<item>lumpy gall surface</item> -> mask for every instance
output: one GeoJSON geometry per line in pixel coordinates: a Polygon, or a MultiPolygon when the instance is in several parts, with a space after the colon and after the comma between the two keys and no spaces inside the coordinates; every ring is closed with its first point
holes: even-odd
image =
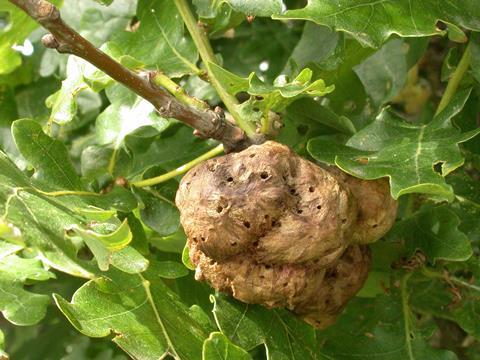
{"type": "Polygon", "coordinates": [[[397,204],[390,196],[388,185],[385,181],[365,181],[353,178],[333,168],[323,168],[299,156],[284,145],[269,141],[261,145],[254,145],[243,151],[210,160],[189,171],[181,181],[176,200],[181,216],[181,222],[187,235],[190,259],[196,267],[196,279],[208,281],[215,289],[229,293],[241,301],[261,304],[268,307],[286,307],[314,326],[323,327],[331,324],[350,298],[361,288],[367,276],[370,259],[367,243],[374,241],[385,234],[394,222],[397,204]]]}

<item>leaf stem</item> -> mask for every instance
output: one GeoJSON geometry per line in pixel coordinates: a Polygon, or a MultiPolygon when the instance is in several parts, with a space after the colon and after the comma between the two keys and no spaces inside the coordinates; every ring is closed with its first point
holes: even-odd
{"type": "Polygon", "coordinates": [[[407,289],[407,284],[409,279],[413,273],[409,272],[404,275],[401,282],[401,296],[402,306],[404,321],[404,330],[406,346],[409,359],[414,359],[411,343],[411,315],[408,304],[409,302],[409,295],[407,289]]]}
{"type": "Polygon", "coordinates": [[[156,177],[151,178],[138,181],[130,183],[134,186],[139,187],[153,186],[157,184],[162,183],[173,178],[177,176],[185,173],[192,168],[202,162],[216,156],[220,154],[225,150],[222,144],[221,144],[202,155],[183,165],[171,171],[156,177]]]}
{"type": "Polygon", "coordinates": [[[480,292],[480,287],[469,283],[455,277],[448,275],[448,278],[445,274],[441,274],[437,272],[431,270],[424,266],[421,270],[422,274],[427,277],[430,278],[438,279],[453,283],[454,284],[480,292]]]}
{"type": "Polygon", "coordinates": [[[194,107],[200,110],[205,110],[209,109],[209,105],[203,101],[194,97],[188,95],[184,89],[164,74],[160,72],[156,72],[152,78],[153,83],[166,89],[170,93],[178,100],[184,104],[190,106],[194,107]]]}
{"type": "Polygon", "coordinates": [[[72,195],[79,196],[101,196],[101,194],[93,192],[85,191],[78,191],[66,190],[47,192],[37,189],[33,190],[43,195],[51,197],[68,196],[72,195]]]}
{"type": "Polygon", "coordinates": [[[235,97],[227,92],[222,85],[214,75],[210,68],[210,64],[218,64],[214,53],[208,38],[204,30],[198,24],[186,0],[174,0],[176,6],[199,52],[200,56],[204,63],[208,73],[208,77],[221,99],[239,127],[250,137],[255,136],[255,126],[242,118],[236,108],[238,106],[238,102],[235,97]]]}
{"type": "Polygon", "coordinates": [[[471,56],[471,41],[467,46],[458,65],[456,69],[449,80],[447,86],[443,95],[436,111],[436,115],[440,113],[448,104],[456,92],[461,81],[465,73],[470,66],[471,56]]]}

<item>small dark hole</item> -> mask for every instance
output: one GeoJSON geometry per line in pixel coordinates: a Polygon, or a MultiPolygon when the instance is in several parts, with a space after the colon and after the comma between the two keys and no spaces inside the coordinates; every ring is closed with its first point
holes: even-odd
{"type": "Polygon", "coordinates": [[[284,284],[281,286],[286,287],[288,286],[288,283],[282,283],[284,284]]]}
{"type": "Polygon", "coordinates": [[[201,239],[201,241],[205,241],[206,240],[205,237],[202,236],[201,239]]]}
{"type": "Polygon", "coordinates": [[[231,246],[236,246],[237,244],[238,243],[235,242],[231,243],[231,246]]]}
{"type": "Polygon", "coordinates": [[[220,213],[223,211],[223,207],[222,206],[218,206],[217,208],[217,212],[220,213]]]}
{"type": "Polygon", "coordinates": [[[243,224],[246,228],[250,228],[251,225],[250,222],[246,221],[244,221],[243,224]]]}
{"type": "Polygon", "coordinates": [[[375,224],[371,227],[374,228],[378,227],[378,224],[375,224]]]}
{"type": "Polygon", "coordinates": [[[264,99],[263,96],[255,96],[255,99],[260,101],[264,99]]]}
{"type": "Polygon", "coordinates": [[[228,177],[227,180],[228,182],[232,182],[233,181],[233,177],[228,177]]]}
{"type": "Polygon", "coordinates": [[[295,189],[290,189],[290,193],[293,195],[295,195],[295,189]]]}
{"type": "Polygon", "coordinates": [[[309,192],[314,192],[314,187],[309,187],[309,192]]]}
{"type": "Polygon", "coordinates": [[[255,112],[257,112],[261,110],[257,107],[254,107],[252,110],[255,112]]]}
{"type": "Polygon", "coordinates": [[[196,176],[197,174],[195,171],[192,176],[196,176]]]}
{"type": "Polygon", "coordinates": [[[318,205],[316,208],[320,210],[322,207],[321,205],[318,205]]]}
{"type": "Polygon", "coordinates": [[[211,259],[213,260],[210,260],[209,264],[210,262],[210,265],[215,265],[216,261],[215,263],[215,260],[211,259]]]}
{"type": "Polygon", "coordinates": [[[258,276],[261,278],[259,279],[263,279],[266,278],[262,275],[258,276]]]}
{"type": "Polygon", "coordinates": [[[250,154],[249,157],[251,158],[255,157],[256,154],[250,154]]]}
{"type": "Polygon", "coordinates": [[[197,237],[193,237],[193,241],[196,242],[198,241],[197,237]]]}
{"type": "Polygon", "coordinates": [[[342,219],[342,224],[345,224],[347,221],[347,219],[342,219]]]}
{"type": "Polygon", "coordinates": [[[267,214],[263,217],[266,219],[270,218],[269,217],[269,215],[267,214]]]}
{"type": "Polygon", "coordinates": [[[254,247],[258,247],[259,243],[258,239],[257,242],[256,240],[253,244],[254,247]]]}
{"type": "Polygon", "coordinates": [[[302,214],[303,212],[303,210],[299,209],[297,211],[298,214],[302,214]]]}
{"type": "Polygon", "coordinates": [[[269,265],[265,265],[265,269],[269,269],[272,267],[269,265]]]}
{"type": "Polygon", "coordinates": [[[260,175],[261,179],[267,179],[269,176],[267,172],[262,172],[260,175]]]}

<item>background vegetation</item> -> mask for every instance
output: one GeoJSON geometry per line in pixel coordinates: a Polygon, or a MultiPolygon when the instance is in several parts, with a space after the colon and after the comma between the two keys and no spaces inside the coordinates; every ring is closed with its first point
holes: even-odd
{"type": "Polygon", "coordinates": [[[125,66],[139,73],[148,70],[161,71],[160,86],[180,84],[191,96],[226,107],[246,133],[252,135],[257,127],[310,159],[336,165],[352,175],[368,179],[389,176],[393,195],[401,201],[397,224],[388,235],[372,246],[373,266],[364,289],[350,303],[334,326],[318,332],[285,310],[270,310],[237,302],[194,280],[186,256],[182,256],[185,240],[173,201],[184,164],[222,153],[218,142],[192,136],[192,129],[174,119],[162,117],[151,104],[79,58],[44,48],[39,40],[47,32],[11,3],[0,0],[0,283],[0,358],[38,359],[156,359],[168,356],[184,359],[480,359],[480,182],[479,92],[480,65],[480,7],[477,0],[312,0],[308,2],[271,0],[193,0],[192,10],[207,30],[216,56],[206,63],[205,51],[195,45],[177,8],[180,0],[73,0],[57,1],[65,22],[125,66]],[[141,181],[166,174],[151,183],[141,181]],[[217,91],[206,79],[206,69],[217,91]]]}

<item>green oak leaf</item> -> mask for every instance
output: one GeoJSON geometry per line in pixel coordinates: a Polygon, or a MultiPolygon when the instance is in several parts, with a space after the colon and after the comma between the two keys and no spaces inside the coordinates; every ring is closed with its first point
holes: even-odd
{"type": "MultiPolygon", "coordinates": [[[[110,193],[103,195],[92,193],[85,193],[81,191],[60,191],[51,193],[40,190],[8,159],[4,153],[0,152],[0,203],[1,223],[11,224],[19,229],[27,245],[32,248],[37,255],[43,262],[56,269],[76,276],[88,278],[93,276],[91,264],[77,258],[78,245],[66,238],[66,230],[76,226],[83,228],[88,221],[89,216],[83,210],[91,210],[92,206],[98,210],[99,206],[104,209],[119,208],[128,211],[137,206],[136,200],[128,190],[116,186],[110,193]]],[[[46,180],[56,174],[56,169],[50,170],[45,167],[46,180]]]]}
{"type": "Polygon", "coordinates": [[[159,276],[166,279],[175,279],[183,277],[188,275],[189,273],[188,269],[182,264],[178,262],[174,261],[159,261],[153,263],[151,268],[153,272],[154,272],[159,276]]]}
{"type": "Polygon", "coordinates": [[[62,125],[71,122],[74,118],[77,112],[77,97],[80,92],[87,89],[87,86],[83,78],[83,74],[85,65],[85,61],[74,56],[69,56],[67,63],[66,78],[62,82],[61,89],[49,96],[46,100],[46,106],[51,109],[51,114],[49,120],[62,125]]]}
{"type": "Polygon", "coordinates": [[[234,0],[214,0],[213,2],[215,7],[218,7],[222,4],[228,4],[235,11],[244,13],[246,15],[260,16],[269,17],[274,14],[278,14],[281,12],[283,4],[281,0],[272,0],[256,1],[234,0]]]}
{"type": "Polygon", "coordinates": [[[127,219],[126,219],[119,225],[114,222],[99,223],[101,224],[91,223],[91,229],[85,229],[78,226],[74,226],[70,229],[83,240],[92,252],[97,262],[99,268],[103,271],[108,271],[110,264],[127,273],[133,274],[145,271],[148,266],[148,261],[136,250],[129,245],[133,238],[127,219]]]}
{"type": "Polygon", "coordinates": [[[363,47],[356,41],[333,31],[324,26],[321,26],[308,22],[304,25],[302,36],[290,56],[283,71],[290,76],[305,67],[312,68],[315,78],[322,78],[326,83],[335,85],[335,91],[326,95],[329,108],[340,115],[350,116],[354,115],[358,116],[366,106],[365,91],[362,83],[353,68],[362,62],[375,52],[371,48],[363,47]],[[316,46],[311,44],[322,44],[316,46]]]}
{"type": "MultiPolygon", "coordinates": [[[[22,64],[22,60],[21,53],[11,47],[18,45],[22,45],[32,31],[39,26],[38,24],[22,11],[6,1],[0,1],[0,11],[7,15],[8,26],[6,25],[0,29],[0,60],[0,75],[9,73],[22,64]]],[[[51,2],[58,5],[61,1],[53,1],[51,2]]]]}
{"type": "Polygon", "coordinates": [[[186,33],[183,22],[172,0],[153,1],[145,0],[139,0],[137,8],[137,16],[140,24],[139,28],[134,32],[125,32],[118,34],[112,39],[120,45],[124,53],[132,56],[140,61],[150,68],[158,69],[171,77],[178,77],[192,73],[196,74],[200,71],[195,64],[198,58],[198,54],[192,40],[186,33]]]}
{"type": "Polygon", "coordinates": [[[234,11],[227,3],[223,2],[218,4],[214,1],[206,0],[194,0],[192,1],[199,19],[203,23],[208,27],[210,38],[223,33],[223,32],[240,24],[246,17],[245,15],[234,11]]]}
{"type": "Polygon", "coordinates": [[[112,173],[118,160],[118,151],[123,144],[126,136],[142,127],[150,126],[160,132],[167,128],[169,121],[159,116],[152,104],[140,97],[121,85],[117,84],[107,89],[106,93],[111,103],[98,117],[96,123],[96,133],[97,139],[100,145],[110,145],[113,149],[109,160],[108,171],[112,173]]]}
{"type": "Polygon", "coordinates": [[[438,35],[446,33],[436,27],[439,20],[454,27],[458,33],[460,27],[478,31],[480,27],[480,10],[476,0],[459,0],[454,2],[448,1],[424,0],[420,1],[412,0],[344,0],[340,1],[334,0],[309,0],[304,8],[289,10],[280,15],[273,15],[274,19],[303,19],[312,21],[319,24],[328,26],[338,31],[343,31],[350,34],[362,44],[372,47],[378,47],[393,34],[397,34],[403,37],[414,37],[438,35]]]}
{"type": "Polygon", "coordinates": [[[178,230],[180,223],[179,212],[174,203],[174,202],[158,191],[152,189],[150,190],[145,190],[138,188],[134,189],[135,194],[139,197],[143,205],[140,211],[141,218],[144,223],[152,229],[156,231],[160,236],[166,236],[174,233],[178,230]]]}
{"type": "Polygon", "coordinates": [[[202,360],[248,360],[253,358],[246,351],[232,343],[225,335],[219,332],[214,332],[210,334],[209,338],[205,340],[203,347],[202,360]]]}
{"type": "Polygon", "coordinates": [[[469,96],[471,90],[465,90],[458,93],[449,105],[428,124],[416,125],[407,122],[385,108],[372,123],[354,135],[344,146],[331,141],[318,138],[310,140],[308,144],[308,151],[316,160],[335,165],[350,174],[365,179],[375,179],[389,176],[392,196],[396,198],[404,194],[418,192],[449,200],[453,200],[452,188],[445,181],[444,177],[463,164],[464,160],[459,150],[458,144],[466,141],[480,133],[480,129],[462,133],[451,124],[451,118],[460,112],[469,96]],[[436,172],[434,166],[440,164],[440,173],[436,172]]]}
{"type": "Polygon", "coordinates": [[[61,141],[50,137],[44,133],[40,124],[34,120],[22,119],[14,122],[12,126],[12,132],[16,145],[20,152],[34,168],[36,170],[33,179],[40,181],[50,187],[71,190],[83,190],[84,187],[72,164],[65,146],[61,141]]]}
{"type": "Polygon", "coordinates": [[[0,310],[5,318],[13,324],[25,326],[34,324],[40,321],[45,315],[47,306],[51,302],[48,296],[35,293],[26,290],[24,286],[29,285],[33,282],[45,281],[55,277],[54,274],[44,269],[41,262],[36,259],[31,259],[23,258],[13,253],[8,254],[2,253],[0,256],[0,310]]]}
{"type": "Polygon", "coordinates": [[[243,77],[248,77],[251,72],[255,71],[264,78],[268,82],[272,82],[274,78],[283,73],[282,70],[291,52],[294,48],[298,40],[301,33],[302,24],[299,22],[280,22],[258,17],[251,23],[246,21],[234,28],[233,39],[226,36],[216,39],[213,45],[215,50],[218,51],[222,58],[222,67],[230,71],[243,77]],[[267,41],[267,39],[272,39],[272,41],[267,41]]]}
{"type": "Polygon", "coordinates": [[[480,217],[480,186],[479,182],[461,171],[457,171],[447,177],[447,182],[453,187],[455,194],[456,202],[452,204],[451,208],[461,220],[459,227],[460,231],[466,234],[472,243],[480,243],[480,224],[478,220],[480,217]]]}
{"type": "Polygon", "coordinates": [[[450,209],[448,205],[436,206],[425,206],[411,216],[404,219],[397,223],[388,236],[391,240],[401,241],[404,245],[409,256],[412,256],[418,250],[425,254],[432,263],[437,260],[460,261],[465,261],[473,254],[472,249],[468,237],[458,229],[460,222],[460,218],[450,209]]]}
{"type": "Polygon", "coordinates": [[[65,229],[75,224],[82,224],[83,220],[80,216],[60,202],[37,191],[28,178],[8,159],[4,153],[0,152],[0,211],[2,220],[16,227],[20,230],[27,245],[35,249],[39,257],[43,262],[56,269],[73,275],[88,278],[92,276],[91,268],[88,264],[76,257],[77,249],[73,243],[65,240],[65,229]]]}
{"type": "Polygon", "coordinates": [[[260,345],[264,345],[270,360],[281,359],[326,359],[319,351],[316,336],[315,329],[285,310],[274,309],[268,310],[258,305],[245,304],[224,295],[218,294],[210,298],[214,303],[213,313],[220,330],[234,343],[249,351],[260,345]]]}
{"type": "Polygon", "coordinates": [[[111,37],[125,29],[135,14],[137,2],[136,0],[115,0],[111,5],[107,6],[92,1],[78,0],[67,0],[61,10],[63,20],[97,47],[108,41],[111,37]]]}
{"type": "Polygon", "coordinates": [[[405,85],[407,78],[407,61],[405,56],[407,51],[408,46],[402,39],[392,39],[384,44],[379,50],[366,59],[361,63],[353,68],[363,85],[367,93],[372,99],[375,105],[379,106],[391,100],[405,85]]]}
{"type": "Polygon", "coordinates": [[[216,76],[218,80],[224,84],[227,91],[233,95],[238,93],[244,91],[256,98],[255,104],[264,111],[272,110],[277,111],[282,111],[287,106],[295,100],[304,96],[317,97],[326,95],[334,90],[334,85],[326,86],[322,79],[312,80],[313,71],[308,68],[304,69],[294,78],[290,81],[284,76],[277,77],[271,85],[264,82],[255,73],[251,73],[248,78],[242,78],[224,69],[217,65],[210,63],[212,69],[212,73],[216,76]]]}
{"type": "Polygon", "coordinates": [[[464,285],[458,288],[461,294],[461,299],[455,299],[455,295],[449,290],[454,283],[443,281],[439,278],[435,279],[423,276],[417,276],[411,279],[412,287],[411,301],[413,308],[421,313],[426,313],[431,314],[437,317],[447,319],[455,322],[459,325],[468,333],[480,340],[480,303],[478,300],[480,296],[480,287],[476,285],[464,280],[464,285]]]}
{"type": "Polygon", "coordinates": [[[190,316],[189,310],[167,286],[160,279],[156,274],[148,270],[141,275],[129,275],[111,270],[107,275],[88,282],[78,289],[70,302],[55,293],[54,298],[59,308],[76,329],[89,337],[105,337],[113,333],[115,334],[112,340],[134,359],[158,359],[163,358],[169,354],[175,359],[197,360],[201,358],[203,342],[209,334],[197,320],[190,316]]]}
{"type": "Polygon", "coordinates": [[[284,76],[280,76],[275,79],[272,85],[264,83],[255,73],[251,73],[248,78],[242,78],[224,69],[217,65],[210,63],[211,70],[214,75],[224,86],[229,93],[233,95],[243,91],[250,95],[250,99],[242,104],[236,106],[238,112],[242,117],[247,118],[252,122],[260,122],[262,117],[267,119],[271,116],[270,111],[283,111],[289,104],[298,99],[304,97],[318,97],[326,95],[334,90],[334,85],[326,86],[322,79],[312,80],[312,71],[307,68],[302,70],[295,78],[290,81],[284,76]]]}
{"type": "Polygon", "coordinates": [[[350,302],[347,307],[334,325],[319,333],[320,340],[324,344],[322,350],[329,359],[343,360],[356,358],[366,359],[373,358],[381,360],[429,359],[442,360],[453,360],[458,358],[453,352],[431,348],[421,330],[416,326],[415,319],[410,309],[409,296],[410,289],[407,285],[405,279],[401,283],[401,291],[393,289],[390,295],[380,295],[373,299],[362,299],[358,298],[350,302]]]}

